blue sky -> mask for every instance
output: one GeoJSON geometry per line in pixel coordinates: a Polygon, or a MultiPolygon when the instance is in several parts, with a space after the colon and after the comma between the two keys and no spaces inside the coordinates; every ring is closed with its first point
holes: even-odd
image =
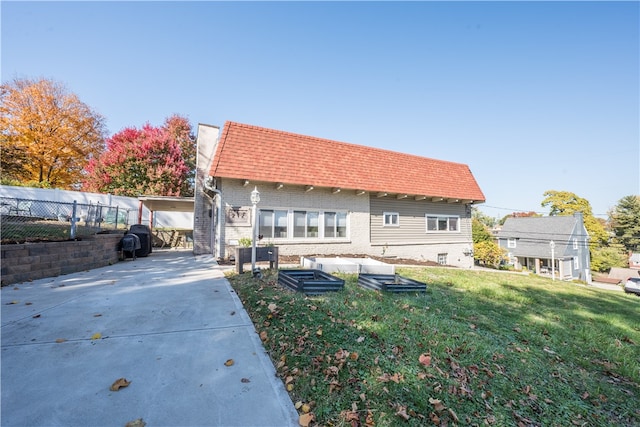
{"type": "Polygon", "coordinates": [[[195,127],[199,122],[221,126],[227,120],[468,164],[488,200],[479,208],[488,215],[501,217],[515,211],[548,212],[540,206],[545,190],[570,191],[590,201],[595,214],[603,216],[624,196],[640,193],[640,2],[116,2],[1,2],[1,82],[18,78],[49,78],[63,83],[84,102],[105,117],[110,135],[128,126],[159,125],[173,112],[187,117],[195,127]]]}

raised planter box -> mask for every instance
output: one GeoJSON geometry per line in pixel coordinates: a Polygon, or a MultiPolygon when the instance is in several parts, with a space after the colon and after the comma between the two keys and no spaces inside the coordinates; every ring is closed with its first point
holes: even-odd
{"type": "Polygon", "coordinates": [[[415,280],[398,275],[378,274],[360,274],[358,278],[358,284],[362,287],[369,289],[387,292],[398,293],[405,293],[414,292],[422,293],[426,292],[426,283],[415,281],[415,280]]]}
{"type": "MultiPolygon", "coordinates": [[[[278,247],[272,246],[266,247],[256,247],[256,262],[260,262],[269,261],[269,269],[278,269],[278,261],[279,257],[278,252],[278,247]]],[[[244,264],[251,262],[252,254],[252,247],[238,247],[235,251],[235,257],[236,271],[239,275],[243,273],[244,264]]]]}
{"type": "Polygon", "coordinates": [[[320,270],[280,270],[278,274],[278,282],[279,284],[295,291],[302,292],[308,295],[317,295],[333,291],[341,291],[344,287],[345,281],[320,270]]]}
{"type": "Polygon", "coordinates": [[[395,274],[395,266],[369,258],[342,258],[344,257],[328,258],[315,257],[307,258],[305,257],[301,259],[301,264],[303,268],[316,269],[321,270],[327,273],[333,273],[337,272],[359,274],[357,273],[376,274],[395,274]]]}

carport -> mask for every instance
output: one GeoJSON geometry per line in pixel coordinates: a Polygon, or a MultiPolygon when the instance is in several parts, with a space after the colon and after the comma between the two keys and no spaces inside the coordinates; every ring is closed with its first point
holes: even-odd
{"type": "Polygon", "coordinates": [[[154,213],[159,211],[166,212],[194,212],[194,198],[192,197],[155,196],[139,196],[138,198],[139,202],[138,223],[142,223],[143,206],[149,210],[149,226],[151,230],[153,229],[154,213]]]}

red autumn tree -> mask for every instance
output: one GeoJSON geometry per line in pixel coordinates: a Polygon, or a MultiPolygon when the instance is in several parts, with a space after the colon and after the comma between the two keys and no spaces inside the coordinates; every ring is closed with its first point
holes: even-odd
{"type": "Polygon", "coordinates": [[[195,141],[188,121],[180,116],[172,116],[166,120],[164,126],[156,127],[146,124],[140,129],[128,127],[106,140],[106,149],[102,155],[92,160],[85,169],[86,178],[83,184],[83,190],[135,197],[139,195],[188,196],[193,194],[192,184],[195,165],[195,141]]]}

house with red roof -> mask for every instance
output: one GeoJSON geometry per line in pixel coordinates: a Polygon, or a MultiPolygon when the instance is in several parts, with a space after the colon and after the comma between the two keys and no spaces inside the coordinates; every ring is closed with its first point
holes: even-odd
{"type": "Polygon", "coordinates": [[[316,255],[355,254],[429,260],[443,264],[471,268],[473,264],[471,228],[471,206],[485,201],[485,197],[467,165],[228,121],[222,129],[207,125],[198,125],[198,158],[194,220],[194,250],[196,254],[210,253],[220,258],[231,256],[242,238],[251,238],[253,233],[251,191],[259,190],[260,201],[256,206],[257,233],[261,238],[258,244],[278,246],[280,255],[312,256],[316,255]]]}

